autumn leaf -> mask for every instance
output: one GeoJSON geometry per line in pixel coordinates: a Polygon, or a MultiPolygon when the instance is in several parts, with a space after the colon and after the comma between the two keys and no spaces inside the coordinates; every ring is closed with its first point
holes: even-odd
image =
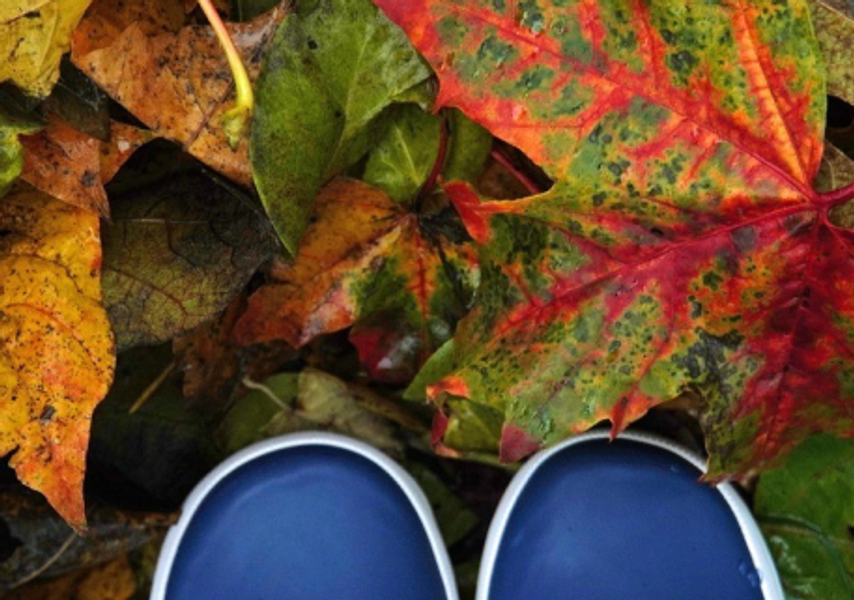
{"type": "Polygon", "coordinates": [[[854,540],[851,533],[854,522],[854,441],[836,439],[828,435],[818,435],[810,438],[792,453],[783,465],[762,475],[756,489],[754,510],[778,567],[787,598],[795,600],[850,598],[854,590],[854,540]]]}
{"type": "Polygon", "coordinates": [[[10,81],[29,94],[38,97],[47,97],[59,76],[59,65],[62,54],[69,50],[72,32],[92,0],[5,0],[0,7],[0,82],[10,81]]]}
{"type": "Polygon", "coordinates": [[[277,247],[275,236],[269,226],[265,226],[263,211],[237,189],[194,168],[156,183],[145,181],[134,189],[127,189],[113,198],[111,222],[105,226],[103,238],[104,256],[104,300],[120,348],[165,341],[216,316],[245,284],[259,266],[272,256],[277,247]]]}
{"type": "Polygon", "coordinates": [[[24,150],[20,140],[20,135],[36,133],[43,125],[43,124],[29,117],[12,113],[0,105],[0,198],[7,192],[23,171],[24,161],[24,150]]]}
{"type": "MultiPolygon", "coordinates": [[[[154,24],[133,22],[107,47],[76,42],[71,56],[75,65],[153,131],[154,135],[178,142],[189,152],[222,174],[239,183],[247,184],[251,182],[248,154],[248,142],[243,140],[236,152],[231,150],[220,125],[221,116],[232,105],[234,89],[227,61],[211,28],[203,26],[185,26],[177,33],[148,33],[167,26],[157,20],[154,24]]],[[[253,78],[257,75],[260,60],[285,10],[280,7],[246,24],[227,25],[228,29],[253,78]]]]}
{"type": "Polygon", "coordinates": [[[609,418],[615,434],[656,405],[692,388],[705,396],[704,427],[712,477],[737,474],[775,459],[815,429],[854,434],[854,367],[854,310],[849,283],[836,275],[852,269],[852,234],[829,221],[829,209],[845,199],[832,193],[820,195],[810,187],[821,158],[825,87],[807,7],[803,2],[694,4],[679,7],[579,2],[560,8],[546,1],[474,7],[448,2],[377,2],[406,31],[437,72],[441,85],[437,105],[453,105],[529,155],[557,182],[549,192],[514,202],[483,202],[467,187],[453,184],[448,188],[472,236],[484,245],[478,307],[460,325],[456,339],[456,371],[430,389],[434,399],[443,394],[489,406],[503,415],[501,456],[510,461],[609,418]]]}
{"type": "Polygon", "coordinates": [[[327,185],[316,199],[317,220],[308,229],[306,239],[292,265],[283,265],[275,271],[277,282],[263,287],[250,297],[248,309],[235,328],[235,338],[244,345],[281,338],[298,348],[319,335],[356,325],[350,336],[372,377],[393,381],[407,380],[436,348],[452,335],[456,321],[465,312],[476,276],[476,264],[470,248],[463,244],[455,244],[439,232],[432,236],[424,234],[416,214],[397,204],[382,192],[362,182],[341,178],[327,185]]]}
{"type": "Polygon", "coordinates": [[[55,115],[51,115],[45,128],[33,136],[22,136],[21,141],[25,149],[22,179],[42,191],[56,198],[106,217],[110,214],[105,185],[135,150],[152,137],[149,132],[122,123],[112,123],[109,142],[104,142],[76,130],[55,115]]]}
{"type": "Polygon", "coordinates": [[[67,522],[79,530],[86,526],[82,487],[92,411],[106,393],[113,377],[114,347],[110,326],[101,303],[100,273],[101,257],[98,216],[22,186],[2,200],[0,211],[0,396],[5,406],[0,416],[0,455],[12,453],[9,463],[24,484],[42,493],[67,522]]]}
{"type": "Polygon", "coordinates": [[[429,76],[429,71],[400,32],[367,0],[323,0],[315,3],[302,2],[283,21],[270,48],[257,84],[257,106],[253,122],[250,151],[254,181],[272,222],[289,252],[296,254],[299,242],[308,224],[314,198],[323,184],[359,160],[370,149],[372,131],[384,109],[395,102],[412,100],[405,95],[429,76]]]}
{"type": "Polygon", "coordinates": [[[849,104],[854,103],[854,70],[850,58],[850,50],[854,41],[854,7],[849,0],[810,0],[811,12],[817,37],[827,72],[828,93],[847,101],[849,104]]]}

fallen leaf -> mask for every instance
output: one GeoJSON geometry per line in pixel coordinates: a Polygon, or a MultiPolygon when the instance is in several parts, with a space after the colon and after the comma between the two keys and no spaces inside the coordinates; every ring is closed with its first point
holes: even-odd
{"type": "Polygon", "coordinates": [[[116,382],[94,414],[89,452],[90,489],[106,502],[118,506],[177,510],[195,486],[223,457],[213,442],[206,420],[207,414],[193,406],[181,395],[181,374],[176,368],[169,344],[135,348],[119,354],[116,369],[116,382]]]}
{"type": "Polygon", "coordinates": [[[284,373],[273,376],[261,384],[249,382],[250,392],[236,403],[223,422],[219,434],[225,448],[230,454],[255,441],[297,431],[312,430],[332,430],[364,441],[394,455],[401,455],[404,446],[397,431],[396,421],[423,430],[423,425],[398,404],[388,400],[369,390],[355,386],[326,373],[312,369],[307,369],[299,373],[284,373]]]}
{"type": "MultiPolygon", "coordinates": [[[[854,311],[845,273],[851,271],[854,234],[829,222],[828,210],[839,201],[811,189],[822,151],[825,87],[807,5],[797,0],[773,5],[769,2],[690,4],[673,14],[668,6],[582,2],[559,8],[547,1],[474,7],[452,2],[378,0],[378,4],[406,31],[440,76],[438,107],[455,106],[539,163],[556,183],[549,192],[513,202],[482,202],[470,188],[455,184],[447,188],[473,238],[483,245],[478,304],[456,333],[457,370],[431,388],[431,396],[469,400],[502,414],[501,457],[511,461],[607,419],[616,434],[655,405],[691,389],[701,392],[707,404],[702,418],[713,478],[739,474],[777,459],[816,428],[854,434],[851,390],[854,311]]],[[[445,416],[445,432],[466,417],[451,409],[445,416]]]]}
{"type": "Polygon", "coordinates": [[[379,190],[359,181],[341,178],[333,181],[323,189],[316,200],[317,219],[308,229],[305,241],[292,265],[284,265],[274,271],[277,282],[263,287],[251,296],[247,310],[235,328],[235,340],[244,345],[281,338],[298,348],[319,335],[356,325],[350,336],[364,364],[374,378],[389,381],[407,381],[434,350],[452,336],[457,320],[466,312],[477,277],[477,267],[472,251],[467,245],[454,243],[441,233],[425,234],[423,219],[396,203],[379,190]]]}
{"type": "Polygon", "coordinates": [[[183,394],[186,399],[199,402],[204,408],[205,417],[209,422],[220,417],[224,409],[231,405],[236,391],[242,391],[241,380],[247,378],[258,381],[263,380],[280,370],[283,364],[298,360],[299,353],[284,342],[274,342],[244,347],[236,345],[232,339],[233,328],[246,307],[246,295],[240,292],[230,303],[219,317],[173,339],[173,351],[175,358],[176,370],[183,375],[183,394]]]}
{"type": "Polygon", "coordinates": [[[131,600],[137,591],[137,584],[135,576],[127,557],[123,556],[105,564],[79,571],[75,571],[57,578],[26,585],[4,596],[5,600],[131,600]]]}
{"type": "Polygon", "coordinates": [[[402,34],[367,0],[322,0],[297,4],[297,11],[283,21],[270,48],[257,84],[257,102],[251,135],[250,152],[254,181],[272,222],[288,251],[295,255],[310,218],[314,198],[323,184],[359,160],[371,146],[371,126],[385,108],[428,77],[429,72],[402,34]]]}
{"type": "Polygon", "coordinates": [[[129,26],[136,25],[146,36],[155,36],[159,34],[177,34],[185,24],[186,14],[180,3],[170,0],[94,0],[72,36],[72,59],[84,57],[94,51],[108,48],[117,41],[129,26]]]}
{"type": "MultiPolygon", "coordinates": [[[[106,47],[92,50],[86,46],[75,47],[72,56],[75,65],[148,127],[157,135],[183,144],[185,150],[229,178],[241,184],[251,184],[247,140],[243,139],[236,152],[231,150],[220,125],[220,117],[234,103],[234,87],[226,58],[211,28],[204,26],[186,26],[177,33],[150,34],[152,27],[134,22],[106,47]]],[[[246,24],[226,25],[252,79],[256,77],[263,54],[285,12],[280,7],[246,24]]]]}
{"type": "Polygon", "coordinates": [[[6,407],[0,416],[0,454],[13,453],[9,463],[24,484],[44,494],[60,515],[78,530],[86,527],[82,489],[91,415],[112,381],[114,361],[114,341],[101,298],[100,274],[101,254],[98,217],[22,186],[4,198],[0,206],[0,395],[6,407]]]}
{"type": "Polygon", "coordinates": [[[4,548],[9,548],[10,552],[0,563],[0,592],[7,592],[24,584],[95,566],[122,557],[132,550],[141,547],[166,530],[175,520],[175,515],[164,515],[149,513],[126,512],[95,503],[88,510],[89,528],[87,537],[80,537],[60,518],[40,496],[19,488],[10,488],[0,493],[0,539],[4,548]]]}
{"type": "Polygon", "coordinates": [[[854,522],[854,441],[835,439],[827,434],[810,438],[794,451],[781,467],[762,473],[756,490],[754,510],[774,559],[788,600],[800,600],[850,598],[854,590],[854,538],[851,533],[854,522]]]}
{"type": "Polygon", "coordinates": [[[854,105],[854,70],[851,59],[851,49],[854,44],[854,4],[849,0],[809,0],[815,30],[826,68],[828,92],[854,105]]]}
{"type": "Polygon", "coordinates": [[[264,224],[263,212],[238,190],[195,169],[178,174],[164,181],[121,194],[112,200],[112,221],[105,226],[103,235],[104,261],[103,285],[105,302],[120,348],[165,341],[217,315],[246,283],[258,266],[271,257],[276,248],[275,236],[264,224]]]}
{"type": "Polygon", "coordinates": [[[59,65],[62,54],[69,50],[72,32],[82,17],[91,0],[5,0],[0,7],[0,82],[10,81],[32,96],[46,97],[59,77],[59,65]]]}
{"type": "Polygon", "coordinates": [[[23,170],[21,178],[43,192],[74,206],[108,217],[109,205],[106,192],[103,186],[118,170],[123,162],[129,158],[133,151],[151,138],[150,134],[132,126],[114,123],[112,129],[112,140],[108,143],[102,142],[73,128],[55,115],[50,115],[45,129],[31,136],[22,136],[21,141],[25,149],[23,170]]]}
{"type": "Polygon", "coordinates": [[[24,164],[24,150],[20,140],[20,135],[33,134],[41,128],[42,124],[31,119],[10,113],[4,108],[0,106],[0,197],[4,196],[22,172],[24,164]]]}

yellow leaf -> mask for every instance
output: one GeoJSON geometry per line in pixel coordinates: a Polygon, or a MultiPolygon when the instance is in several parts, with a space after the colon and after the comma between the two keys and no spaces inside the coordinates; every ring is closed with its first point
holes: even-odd
{"type": "Polygon", "coordinates": [[[113,336],[101,300],[100,277],[101,253],[98,216],[61,202],[31,188],[18,187],[0,202],[0,408],[0,455],[13,452],[10,462],[22,483],[44,494],[56,511],[79,531],[86,527],[82,488],[92,412],[105,395],[112,380],[115,359],[113,336]]]}
{"type": "Polygon", "coordinates": [[[40,97],[48,96],[59,75],[59,64],[62,54],[69,50],[71,34],[83,15],[91,0],[1,0],[0,5],[0,82],[10,80],[29,94],[40,97]]]}

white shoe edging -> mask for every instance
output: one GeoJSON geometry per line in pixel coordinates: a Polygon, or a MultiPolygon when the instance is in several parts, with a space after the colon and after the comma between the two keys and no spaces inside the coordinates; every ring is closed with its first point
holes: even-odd
{"type": "MultiPolygon", "coordinates": [[[[522,492],[537,469],[552,456],[569,446],[592,440],[610,439],[608,430],[594,430],[568,439],[533,456],[515,475],[502,498],[490,525],[482,557],[477,584],[476,600],[488,600],[491,581],[501,539],[511,514],[522,492]]],[[[716,486],[734,514],[755,566],[759,572],[761,589],[765,600],[786,600],[772,557],[762,534],[748,507],[731,484],[723,483],[716,486]]],[[[633,431],[627,431],[619,435],[617,439],[625,439],[661,448],[677,455],[705,473],[706,469],[704,460],[698,455],[671,441],[653,434],[633,431]]]]}
{"type": "Polygon", "coordinates": [[[413,506],[427,534],[443,583],[447,600],[459,600],[453,568],[429,502],[418,484],[398,463],[372,446],[346,436],[325,432],[299,432],[263,441],[252,445],[231,456],[209,473],[194,489],[184,502],[180,519],[168,532],[159,556],[152,587],[150,600],[165,600],[168,580],[180,543],[195,513],[210,493],[224,478],[247,463],[271,453],[295,447],[320,446],[344,449],[366,458],[381,468],[398,484],[413,506]]]}

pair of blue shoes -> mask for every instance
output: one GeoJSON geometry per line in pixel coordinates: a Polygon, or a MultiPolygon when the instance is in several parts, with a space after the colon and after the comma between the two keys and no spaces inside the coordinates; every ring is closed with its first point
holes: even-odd
{"type": "MultiPolygon", "coordinates": [[[[513,479],[498,508],[488,534],[478,582],[477,600],[783,600],[784,596],[767,547],[749,511],[732,487],[698,483],[704,465],[698,457],[661,438],[631,432],[610,443],[605,432],[594,432],[574,438],[532,457],[513,479]]],[[[395,462],[372,447],[345,437],[324,433],[300,433],[259,443],[233,456],[202,481],[186,502],[182,517],[167,537],[156,571],[152,600],[458,600],[451,563],[425,496],[408,474],[395,462]]]]}

